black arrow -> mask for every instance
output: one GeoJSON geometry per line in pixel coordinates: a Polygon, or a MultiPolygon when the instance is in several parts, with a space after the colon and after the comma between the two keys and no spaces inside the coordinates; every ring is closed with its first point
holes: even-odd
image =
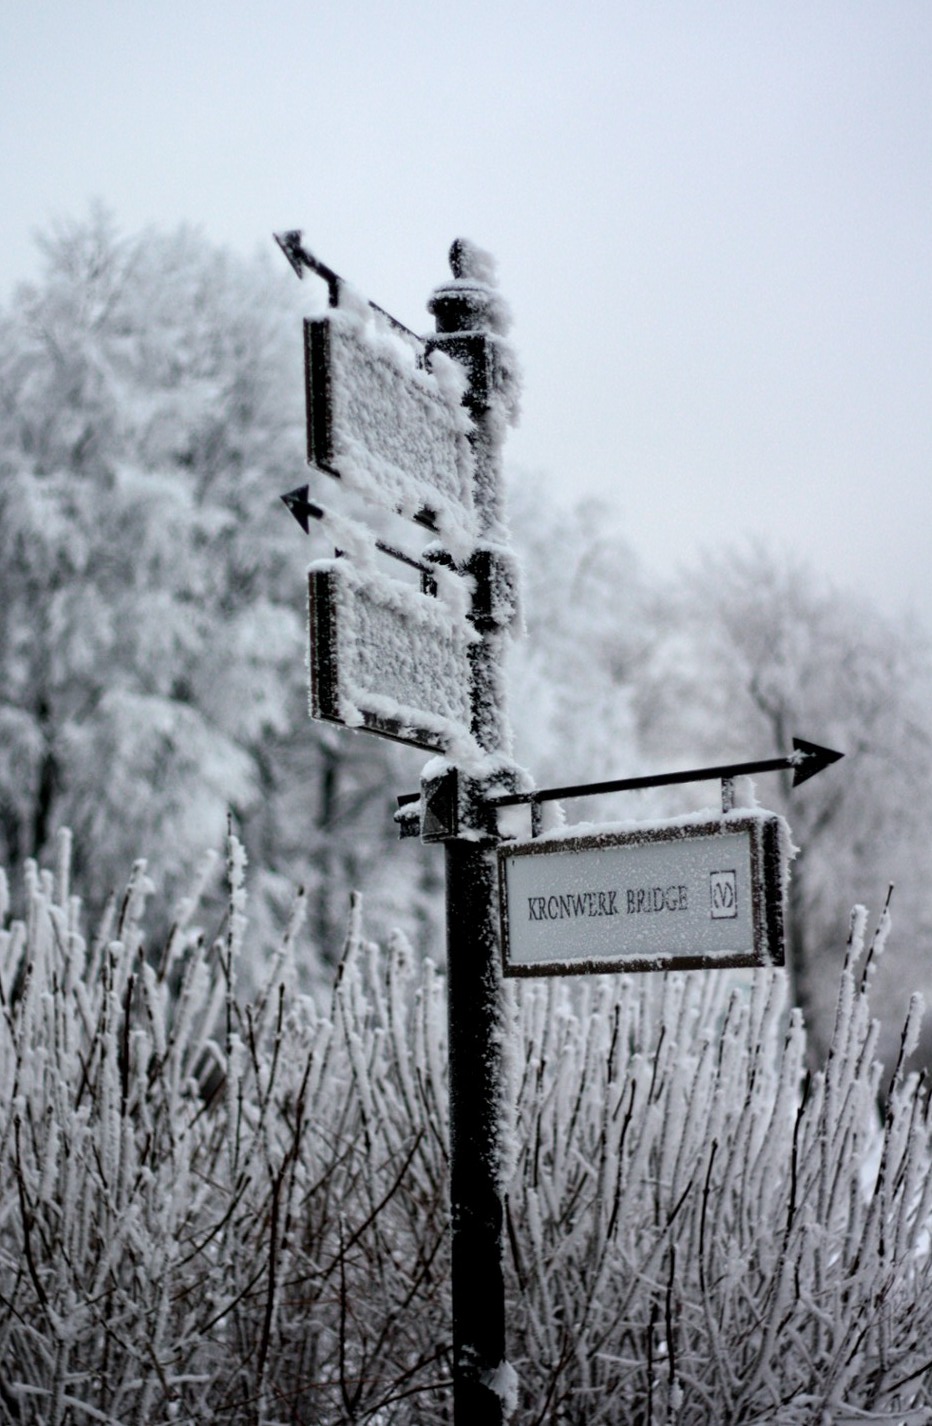
{"type": "Polygon", "coordinates": [[[272,234],[299,279],[303,279],[305,267],[320,276],[327,284],[329,289],[330,306],[337,306],[342,279],[334,271],[311,254],[303,247],[301,229],[272,234]]]}
{"type": "MultiPolygon", "coordinates": [[[[279,497],[306,533],[310,534],[310,520],[327,521],[327,510],[309,500],[309,486],[305,485],[279,497]]],[[[424,592],[436,594],[436,568],[377,538],[374,545],[384,554],[418,571],[425,581],[424,592]]]]}
{"type": "Polygon", "coordinates": [[[793,788],[807,780],[844,756],[841,752],[831,750],[798,738],[793,738],[794,754],[790,756],[790,765],[794,767],[793,788]]]}
{"type": "Polygon", "coordinates": [[[309,486],[305,485],[279,497],[301,526],[305,534],[309,534],[309,519],[319,520],[324,518],[324,510],[309,500],[309,486]]]}
{"type": "MultiPolygon", "coordinates": [[[[518,805],[537,802],[705,780],[729,779],[761,772],[789,769],[794,771],[793,788],[807,780],[843,757],[843,753],[794,737],[794,753],[785,756],[758,761],[588,784],[576,785],[503,795],[489,799],[496,806],[518,805]]],[[[420,793],[398,796],[399,807],[419,800],[420,793]]]]}
{"type": "MultiPolygon", "coordinates": [[[[303,280],[303,272],[306,268],[322,278],[327,283],[329,295],[329,305],[334,308],[339,306],[341,289],[347,285],[342,277],[312,254],[303,246],[301,230],[291,230],[272,235],[298,277],[303,280]]],[[[376,303],[369,299],[368,306],[389,323],[391,327],[413,344],[420,353],[425,349],[423,339],[376,303]]]]}
{"type": "Polygon", "coordinates": [[[797,786],[845,755],[798,738],[793,738],[794,752],[781,757],[744,763],[647,776],[504,795],[490,799],[496,806],[515,805],[582,796],[705,780],[728,779],[756,773],[786,769],[794,770],[793,787],[797,786]]]}

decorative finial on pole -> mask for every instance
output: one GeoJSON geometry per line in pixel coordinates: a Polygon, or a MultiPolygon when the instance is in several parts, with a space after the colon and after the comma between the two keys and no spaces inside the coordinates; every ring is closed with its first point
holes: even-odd
{"type": "Polygon", "coordinates": [[[453,280],[439,286],[428,303],[428,310],[434,315],[437,331],[444,333],[482,331],[500,337],[506,335],[511,325],[511,312],[497,288],[497,264],[492,254],[466,238],[457,238],[450,247],[449,260],[453,280]]]}
{"type": "Polygon", "coordinates": [[[492,254],[465,238],[458,238],[452,243],[449,254],[450,267],[454,277],[460,280],[472,280],[491,287],[497,286],[497,264],[492,254]]]}

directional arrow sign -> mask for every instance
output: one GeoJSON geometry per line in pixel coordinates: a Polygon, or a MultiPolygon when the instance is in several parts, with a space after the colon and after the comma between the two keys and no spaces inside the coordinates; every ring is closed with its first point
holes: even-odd
{"type": "Polygon", "coordinates": [[[309,576],[310,646],[310,697],[312,717],[370,731],[425,749],[444,752],[473,747],[470,731],[470,674],[468,649],[475,637],[466,619],[442,601],[369,569],[362,573],[348,561],[340,559],[313,564],[309,576]]]}
{"type": "MultiPolygon", "coordinates": [[[[307,535],[310,531],[310,519],[332,524],[335,529],[345,528],[345,522],[335,522],[331,513],[309,499],[309,487],[305,485],[279,497],[307,535]]],[[[422,591],[433,594],[437,593],[436,582],[437,567],[413,556],[376,537],[373,542],[379,551],[405,565],[418,571],[422,577],[422,591]]]]}
{"type": "Polygon", "coordinates": [[[461,386],[457,367],[444,353],[433,354],[426,369],[423,344],[415,347],[361,303],[360,310],[337,308],[324,317],[305,321],[305,359],[307,411],[307,461],[376,503],[432,526],[445,536],[470,540],[476,535],[472,498],[473,460],[469,439],[470,421],[460,402],[461,386]]]}
{"type": "Polygon", "coordinates": [[[798,738],[794,738],[794,753],[786,759],[776,760],[779,766],[794,768],[793,787],[807,780],[844,756],[841,752],[831,750],[798,738]]]}
{"type": "Polygon", "coordinates": [[[782,820],[770,812],[754,811],[640,826],[635,830],[607,831],[591,836],[557,836],[501,845],[498,854],[501,897],[504,973],[511,976],[775,965],[784,964],[783,906],[787,840],[782,820]]]}
{"type": "Polygon", "coordinates": [[[842,758],[844,754],[794,737],[794,752],[785,756],[749,762],[586,784],[536,790],[531,792],[503,795],[495,799],[496,805],[501,806],[521,804],[706,780],[729,779],[762,772],[786,769],[794,770],[793,784],[794,788],[842,758]]]}
{"type": "Polygon", "coordinates": [[[309,486],[306,484],[279,497],[298,522],[306,535],[310,533],[310,521],[320,519],[324,513],[321,507],[309,499],[309,486]]]}

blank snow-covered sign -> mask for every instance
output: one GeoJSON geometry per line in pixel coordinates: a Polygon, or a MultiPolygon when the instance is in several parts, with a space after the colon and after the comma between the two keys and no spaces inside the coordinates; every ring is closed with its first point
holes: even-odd
{"type": "Polygon", "coordinates": [[[305,353],[308,461],[373,502],[427,524],[448,538],[470,541],[476,536],[472,496],[473,458],[468,436],[471,420],[461,404],[465,376],[454,360],[439,351],[425,359],[423,346],[414,339],[410,342],[380,322],[370,309],[334,309],[329,315],[305,321],[305,353]]]}
{"type": "Polygon", "coordinates": [[[562,834],[499,847],[503,958],[507,976],[777,965],[784,964],[783,911],[787,843],[784,824],[774,813],[752,811],[639,826],[635,829],[576,836],[562,834]]]}
{"type": "Polygon", "coordinates": [[[442,752],[471,747],[469,645],[476,638],[464,615],[437,599],[371,570],[361,572],[348,561],[339,559],[312,564],[309,576],[310,669],[310,716],[373,732],[425,749],[442,752]]]}

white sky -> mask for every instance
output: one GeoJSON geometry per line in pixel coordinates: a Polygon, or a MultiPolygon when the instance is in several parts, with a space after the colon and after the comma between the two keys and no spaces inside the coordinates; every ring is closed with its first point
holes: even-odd
{"type": "Polygon", "coordinates": [[[496,252],[525,376],[523,424],[510,440],[510,456],[567,491],[601,493],[617,505],[634,546],[648,567],[675,564],[708,546],[761,533],[798,550],[839,583],[872,594],[891,612],[912,605],[932,624],[932,7],[927,0],[742,0],[610,0],[572,5],[544,0],[329,0],[5,0],[0,11],[0,187],[4,214],[0,296],[37,269],[31,234],[56,216],[83,215],[91,197],[103,198],[125,229],[187,221],[245,254],[268,242],[273,229],[302,226],[308,247],[411,327],[428,328],[424,299],[445,273],[448,242],[460,232],[496,252]]]}

